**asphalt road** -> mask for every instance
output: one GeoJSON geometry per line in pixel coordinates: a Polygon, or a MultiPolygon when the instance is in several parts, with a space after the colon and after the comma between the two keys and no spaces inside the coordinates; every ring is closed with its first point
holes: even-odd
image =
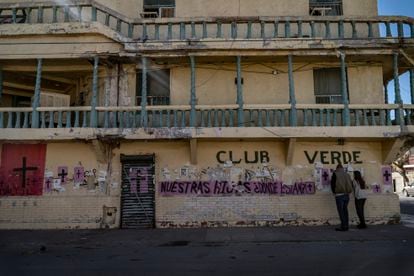
{"type": "Polygon", "coordinates": [[[414,230],[401,225],[387,225],[385,226],[371,226],[365,230],[352,229],[348,232],[335,232],[332,226],[312,227],[198,229],[140,230],[16,231],[0,231],[0,275],[162,275],[322,275],[413,275],[414,265],[412,254],[414,250],[414,230]]]}
{"type": "Polygon", "coordinates": [[[401,213],[403,214],[414,215],[414,197],[406,197],[401,195],[400,197],[400,201],[401,213]]]}
{"type": "Polygon", "coordinates": [[[414,272],[414,197],[410,198],[400,197],[403,225],[393,225],[371,226],[364,230],[352,228],[347,232],[336,232],[332,226],[309,227],[252,228],[188,229],[112,230],[23,231],[0,231],[0,275],[140,275],[209,275],[335,275],[385,275],[412,276],[414,272]]]}

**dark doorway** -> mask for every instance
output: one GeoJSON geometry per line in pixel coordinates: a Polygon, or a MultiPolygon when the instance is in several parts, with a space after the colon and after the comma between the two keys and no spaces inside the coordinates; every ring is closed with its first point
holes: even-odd
{"type": "Polygon", "coordinates": [[[133,156],[121,155],[122,171],[122,182],[121,205],[121,228],[153,228],[155,225],[155,196],[154,173],[154,155],[145,155],[133,156]]]}

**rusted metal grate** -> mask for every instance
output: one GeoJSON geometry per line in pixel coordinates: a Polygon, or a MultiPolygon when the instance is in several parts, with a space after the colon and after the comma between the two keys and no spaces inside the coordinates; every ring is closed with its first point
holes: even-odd
{"type": "Polygon", "coordinates": [[[153,228],[155,220],[155,196],[154,173],[154,155],[136,156],[127,156],[121,155],[122,169],[122,183],[121,206],[121,228],[153,228]]]}

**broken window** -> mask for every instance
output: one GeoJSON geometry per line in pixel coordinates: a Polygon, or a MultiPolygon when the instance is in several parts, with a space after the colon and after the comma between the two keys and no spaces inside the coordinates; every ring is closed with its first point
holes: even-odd
{"type": "MultiPolygon", "coordinates": [[[[158,70],[152,70],[148,72],[147,77],[147,105],[170,105],[170,69],[160,69],[158,70]]],[[[138,106],[141,105],[142,99],[142,73],[138,71],[137,76],[137,85],[136,89],[137,103],[138,106]]]]}
{"type": "Polygon", "coordinates": [[[312,16],[338,16],[343,15],[343,5],[342,0],[310,0],[310,9],[309,14],[312,16]]]}
{"type": "Polygon", "coordinates": [[[326,68],[322,69],[314,69],[314,82],[316,102],[318,104],[342,104],[343,102],[341,91],[341,73],[340,68],[326,68]]]}
{"type": "Polygon", "coordinates": [[[143,14],[142,12],[140,17],[144,18],[148,18],[169,17],[174,17],[175,15],[175,0],[144,0],[143,14]]]}
{"type": "Polygon", "coordinates": [[[13,11],[11,10],[0,10],[0,24],[20,23],[25,23],[27,15],[26,14],[26,10],[24,9],[16,9],[15,14],[15,16],[13,16],[13,11]]]}

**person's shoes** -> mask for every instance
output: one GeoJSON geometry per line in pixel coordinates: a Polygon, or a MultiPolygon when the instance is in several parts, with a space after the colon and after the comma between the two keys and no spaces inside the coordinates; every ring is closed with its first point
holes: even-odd
{"type": "Polygon", "coordinates": [[[340,232],[348,231],[348,228],[335,228],[335,231],[342,231],[340,232]]]}
{"type": "Polygon", "coordinates": [[[359,229],[366,229],[367,228],[366,224],[358,224],[357,227],[359,229]]]}

